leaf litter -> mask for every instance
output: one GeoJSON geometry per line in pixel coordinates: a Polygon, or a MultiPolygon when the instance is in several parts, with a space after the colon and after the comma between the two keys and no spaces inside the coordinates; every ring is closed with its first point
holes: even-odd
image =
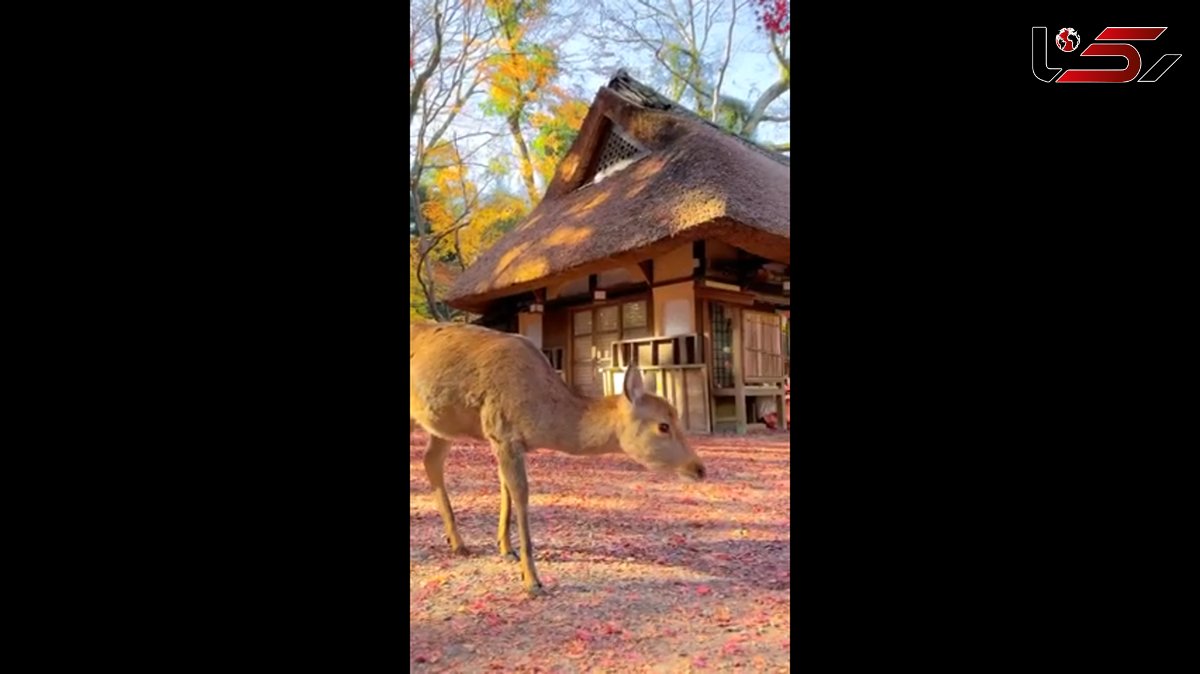
{"type": "MultiPolygon", "coordinates": [[[[548,595],[529,599],[521,590],[519,564],[499,557],[495,541],[499,507],[497,466],[486,443],[454,441],[446,466],[447,489],[462,538],[472,553],[469,557],[451,556],[423,467],[425,435],[417,431],[410,446],[410,670],[425,672],[597,672],[790,671],[790,439],[784,434],[692,438],[693,445],[704,460],[709,476],[705,482],[693,483],[646,471],[624,456],[574,457],[547,451],[532,452],[527,459],[530,488],[530,518],[538,570],[548,595]]],[[[515,547],[518,539],[515,522],[510,526],[515,547]]]]}

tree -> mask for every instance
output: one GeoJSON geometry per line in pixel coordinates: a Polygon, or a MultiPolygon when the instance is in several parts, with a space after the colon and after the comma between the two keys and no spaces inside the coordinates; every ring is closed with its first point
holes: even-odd
{"type": "Polygon", "coordinates": [[[614,44],[622,53],[602,59],[603,67],[611,72],[618,65],[624,65],[633,50],[650,59],[657,83],[677,102],[688,105],[698,114],[743,137],[754,138],[761,124],[790,122],[790,104],[783,97],[790,89],[790,22],[786,2],[780,10],[778,0],[599,0],[596,6],[597,18],[587,35],[599,44],[614,44]],[[734,54],[736,28],[753,28],[768,60],[774,64],[777,75],[773,83],[761,92],[749,91],[741,98],[726,91],[726,76],[734,54]]]}
{"type": "MultiPolygon", "coordinates": [[[[410,4],[410,171],[408,188],[410,201],[410,227],[416,234],[415,250],[409,253],[417,257],[416,279],[423,292],[430,316],[439,320],[449,319],[449,312],[438,302],[435,292],[437,286],[433,266],[423,264],[436,245],[429,223],[421,189],[426,172],[430,167],[430,152],[444,143],[453,125],[473,98],[480,94],[484,76],[483,64],[490,43],[492,28],[480,3],[474,0],[424,0],[410,4]]],[[[455,143],[463,139],[463,135],[453,134],[455,143]]]]}
{"type": "Polygon", "coordinates": [[[588,107],[554,83],[560,72],[558,53],[552,43],[540,41],[540,32],[552,25],[549,0],[488,0],[489,13],[495,23],[498,51],[488,58],[488,97],[483,110],[488,114],[502,118],[515,146],[521,179],[531,204],[536,204],[558,161],[572,143],[588,107]],[[538,177],[542,178],[542,187],[538,186],[538,177]]]}
{"type": "MultiPolygon", "coordinates": [[[[426,229],[422,244],[410,249],[411,272],[410,280],[421,289],[421,294],[426,300],[426,311],[419,312],[440,320],[454,319],[459,314],[437,298],[455,279],[504,233],[510,230],[529,211],[526,200],[499,189],[482,189],[470,176],[470,168],[457,144],[446,140],[431,148],[427,155],[427,167],[417,191],[423,194],[421,213],[426,229]]],[[[491,176],[485,174],[485,188],[490,186],[491,176]]]]}
{"type": "Polygon", "coordinates": [[[458,314],[437,299],[447,285],[505,230],[510,229],[540,198],[539,177],[544,186],[574,139],[588,107],[552,82],[560,74],[552,23],[547,20],[549,0],[419,0],[410,10],[410,172],[409,176],[411,281],[421,292],[410,297],[410,312],[442,321],[455,318],[458,314]],[[528,202],[500,187],[510,153],[489,151],[494,139],[512,138],[528,202]],[[489,122],[499,116],[501,126],[489,122]]]}

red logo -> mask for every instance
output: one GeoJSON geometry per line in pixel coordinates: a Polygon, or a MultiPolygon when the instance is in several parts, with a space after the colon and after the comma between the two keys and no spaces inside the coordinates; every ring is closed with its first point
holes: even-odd
{"type": "Polygon", "coordinates": [[[1061,28],[1056,37],[1056,44],[1061,51],[1066,52],[1073,52],[1078,47],[1080,39],[1074,28],[1061,28]]]}
{"type": "MultiPolygon", "coordinates": [[[[1166,31],[1168,27],[1107,27],[1095,38],[1095,42],[1079,53],[1079,57],[1122,57],[1126,62],[1124,69],[1068,69],[1059,76],[1061,68],[1051,68],[1048,64],[1048,32],[1046,27],[1033,27],[1033,59],[1032,66],[1035,77],[1044,82],[1071,83],[1105,83],[1156,82],[1180,58],[1182,54],[1163,54],[1140,78],[1142,62],[1140,51],[1130,42],[1154,42],[1166,31]]],[[[1055,35],[1055,43],[1059,50],[1066,53],[1076,52],[1080,44],[1079,34],[1073,28],[1062,28],[1055,35]]]]}

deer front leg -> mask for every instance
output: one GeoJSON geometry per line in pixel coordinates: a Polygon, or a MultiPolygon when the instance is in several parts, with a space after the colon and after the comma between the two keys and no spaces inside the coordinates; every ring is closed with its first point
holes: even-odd
{"type": "Polygon", "coordinates": [[[497,455],[501,476],[512,502],[512,508],[515,512],[518,528],[520,559],[524,588],[532,597],[542,593],[542,585],[537,576],[533,558],[533,552],[528,517],[528,508],[529,494],[524,459],[524,447],[517,442],[505,441],[494,446],[497,455]]]}
{"type": "Polygon", "coordinates": [[[511,503],[511,496],[506,486],[502,471],[499,478],[500,488],[500,510],[498,532],[498,545],[501,556],[508,559],[519,561],[517,554],[513,551],[509,534],[511,503]]]}
{"type": "Polygon", "coordinates": [[[432,486],[434,499],[444,523],[448,542],[453,553],[461,555],[468,555],[469,551],[463,543],[458,533],[452,509],[446,492],[444,480],[444,464],[450,445],[449,440],[436,436],[431,433],[427,450],[424,459],[427,475],[432,486]]]}

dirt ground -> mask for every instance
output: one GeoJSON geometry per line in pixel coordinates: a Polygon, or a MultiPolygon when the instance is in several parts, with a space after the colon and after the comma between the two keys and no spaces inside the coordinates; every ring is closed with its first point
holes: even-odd
{"type": "Polygon", "coordinates": [[[539,574],[548,594],[531,600],[522,592],[518,564],[500,559],[495,543],[499,504],[497,466],[486,444],[455,442],[446,466],[448,490],[463,539],[473,552],[472,557],[451,556],[422,462],[426,437],[418,430],[410,448],[410,669],[422,672],[599,672],[790,671],[790,441],[786,434],[692,439],[706,466],[709,478],[701,484],[646,471],[622,455],[579,458],[548,451],[533,452],[527,460],[531,494],[530,519],[539,574]]]}

